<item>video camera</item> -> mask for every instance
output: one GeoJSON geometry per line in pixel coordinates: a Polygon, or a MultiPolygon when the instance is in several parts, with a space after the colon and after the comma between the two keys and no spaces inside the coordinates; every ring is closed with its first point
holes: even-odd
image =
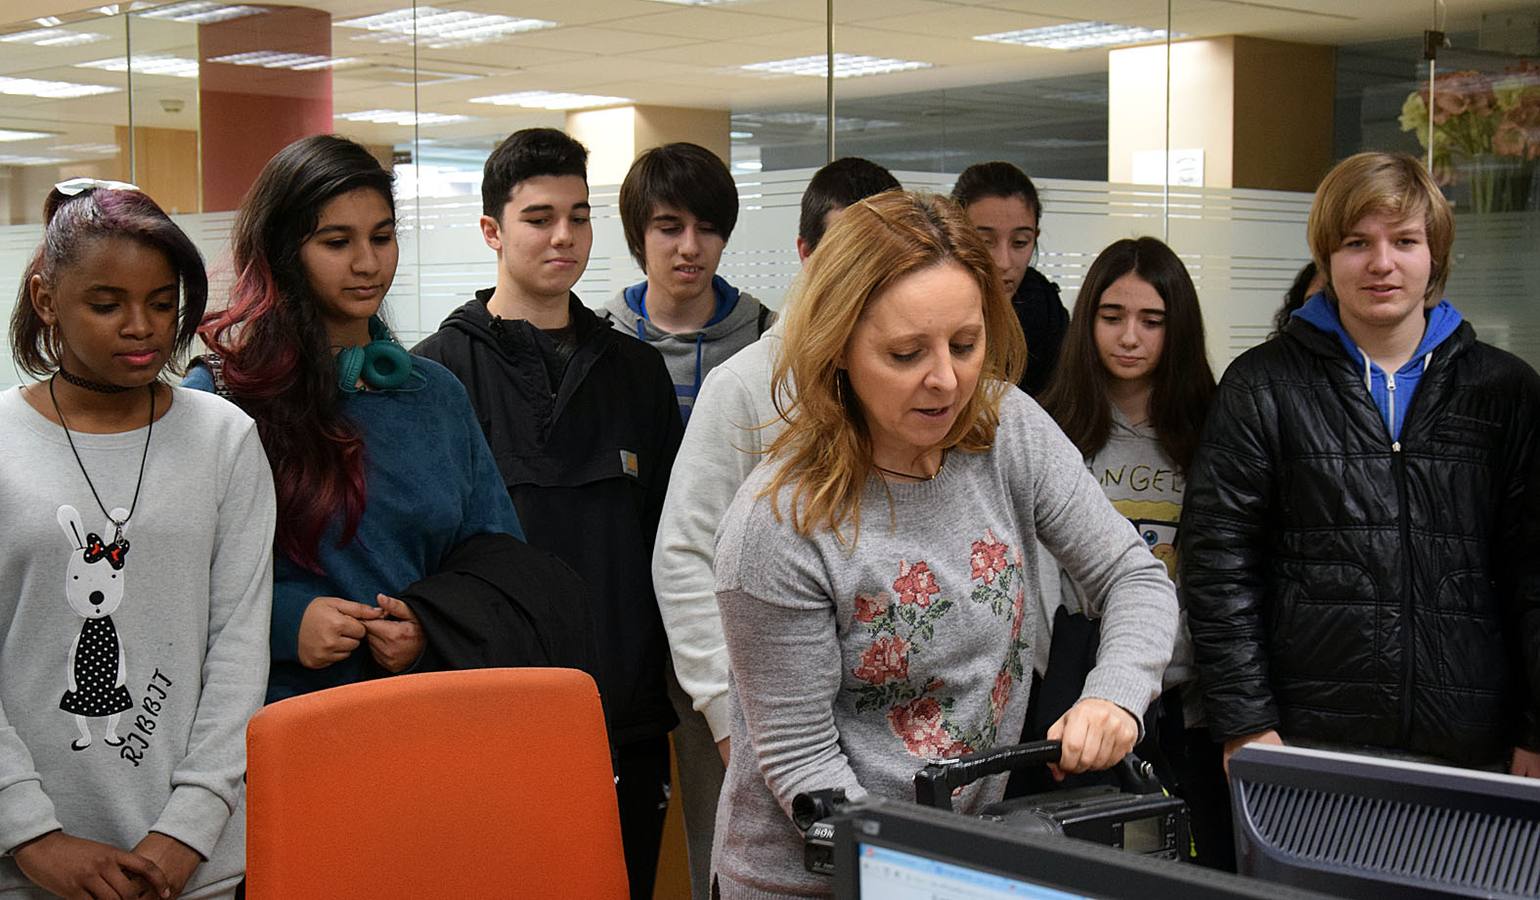
{"type": "MultiPolygon", "coordinates": [[[[1183,801],[1166,793],[1149,765],[1130,753],[1111,770],[1115,782],[1064,789],[1001,801],[982,808],[976,817],[1018,832],[1063,835],[1148,856],[1176,860],[1187,858],[1190,840],[1188,811],[1183,801]]],[[[1062,748],[1059,741],[1040,741],[929,763],[914,776],[916,801],[920,805],[951,812],[953,792],[985,777],[1058,762],[1062,748]]],[[[805,833],[804,866],[811,873],[834,874],[834,837],[837,821],[859,814],[866,804],[850,804],[842,789],[827,789],[798,794],[793,801],[793,823],[805,833]]]]}

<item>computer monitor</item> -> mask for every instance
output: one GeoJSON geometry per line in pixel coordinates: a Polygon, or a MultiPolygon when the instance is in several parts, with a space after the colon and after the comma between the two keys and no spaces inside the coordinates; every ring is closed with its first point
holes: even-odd
{"type": "Polygon", "coordinates": [[[834,822],[834,889],[837,900],[1069,900],[1074,897],[1112,900],[1319,900],[1324,895],[1294,890],[1070,838],[1015,829],[1006,824],[909,804],[877,801],[841,814],[834,822]]]}
{"type": "Polygon", "coordinates": [[[1296,747],[1250,744],[1231,758],[1230,775],[1239,872],[1256,878],[1355,898],[1540,897],[1540,780],[1296,747]]]}

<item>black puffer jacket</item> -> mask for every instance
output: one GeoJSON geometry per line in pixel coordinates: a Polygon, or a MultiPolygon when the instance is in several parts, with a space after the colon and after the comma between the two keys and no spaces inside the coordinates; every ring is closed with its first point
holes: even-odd
{"type": "Polygon", "coordinates": [[[1211,732],[1222,740],[1275,728],[1284,736],[1398,748],[1467,764],[1495,763],[1515,744],[1540,749],[1533,697],[1540,697],[1540,506],[1536,425],[1540,410],[1540,377],[1517,357],[1479,342],[1465,323],[1436,350],[1408,409],[1396,447],[1365,387],[1362,363],[1353,364],[1338,338],[1296,318],[1284,333],[1233,362],[1221,383],[1187,485],[1181,534],[1181,574],[1211,732]]]}

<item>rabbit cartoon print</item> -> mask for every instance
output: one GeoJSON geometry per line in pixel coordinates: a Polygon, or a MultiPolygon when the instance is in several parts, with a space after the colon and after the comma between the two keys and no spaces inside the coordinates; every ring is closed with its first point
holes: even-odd
{"type": "MultiPolygon", "coordinates": [[[[71,547],[65,578],[65,597],[71,610],[83,620],[69,647],[65,673],[66,687],[59,704],[63,711],[73,714],[79,737],[70,746],[75,752],[87,749],[93,743],[90,720],[107,718],[103,740],[110,747],[120,747],[126,740],[117,734],[120,715],[134,705],[126,685],[127,657],[112,618],[124,599],[129,541],[115,528],[110,542],[105,541],[98,532],[85,530],[78,510],[67,504],[57,510],[57,520],[71,547]]],[[[113,509],[111,519],[121,522],[128,518],[127,510],[113,509]]]]}

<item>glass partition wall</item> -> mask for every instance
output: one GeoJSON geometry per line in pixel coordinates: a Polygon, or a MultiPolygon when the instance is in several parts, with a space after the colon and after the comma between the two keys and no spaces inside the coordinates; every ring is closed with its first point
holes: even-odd
{"type": "MultiPolygon", "coordinates": [[[[968,163],[1002,158],[1038,181],[1045,205],[1037,267],[1060,284],[1070,305],[1086,264],[1112,239],[1141,234],[1163,235],[1190,265],[1204,303],[1216,368],[1265,337],[1283,291],[1307,256],[1303,225],[1314,183],[1334,161],[1364,148],[1428,154],[1457,211],[1459,235],[1450,294],[1486,339],[1540,362],[1540,322],[1527,299],[1540,296],[1540,20],[1540,4],[1451,0],[1438,20],[1397,0],[1371,0],[1339,7],[1178,0],[574,0],[559,4],[529,0],[311,0],[302,6],[198,0],[148,0],[81,7],[78,0],[29,0],[0,12],[0,278],[12,292],[38,235],[42,201],[52,183],[78,174],[135,181],[194,233],[220,279],[232,211],[264,160],[302,134],[338,132],[364,143],[395,171],[402,219],[402,265],[387,309],[408,343],[430,330],[472,291],[492,283],[494,259],[478,233],[480,166],[502,136],[534,124],[565,128],[591,147],[596,232],[592,263],[577,291],[594,306],[641,275],[626,250],[615,208],[617,185],[637,151],[674,139],[705,144],[728,161],[739,184],[742,216],[721,264],[727,278],[778,305],[798,271],[794,245],[798,198],[811,172],[833,156],[860,155],[891,168],[907,186],[945,191],[968,163]]],[[[7,364],[0,383],[20,380],[7,364]]]]}

